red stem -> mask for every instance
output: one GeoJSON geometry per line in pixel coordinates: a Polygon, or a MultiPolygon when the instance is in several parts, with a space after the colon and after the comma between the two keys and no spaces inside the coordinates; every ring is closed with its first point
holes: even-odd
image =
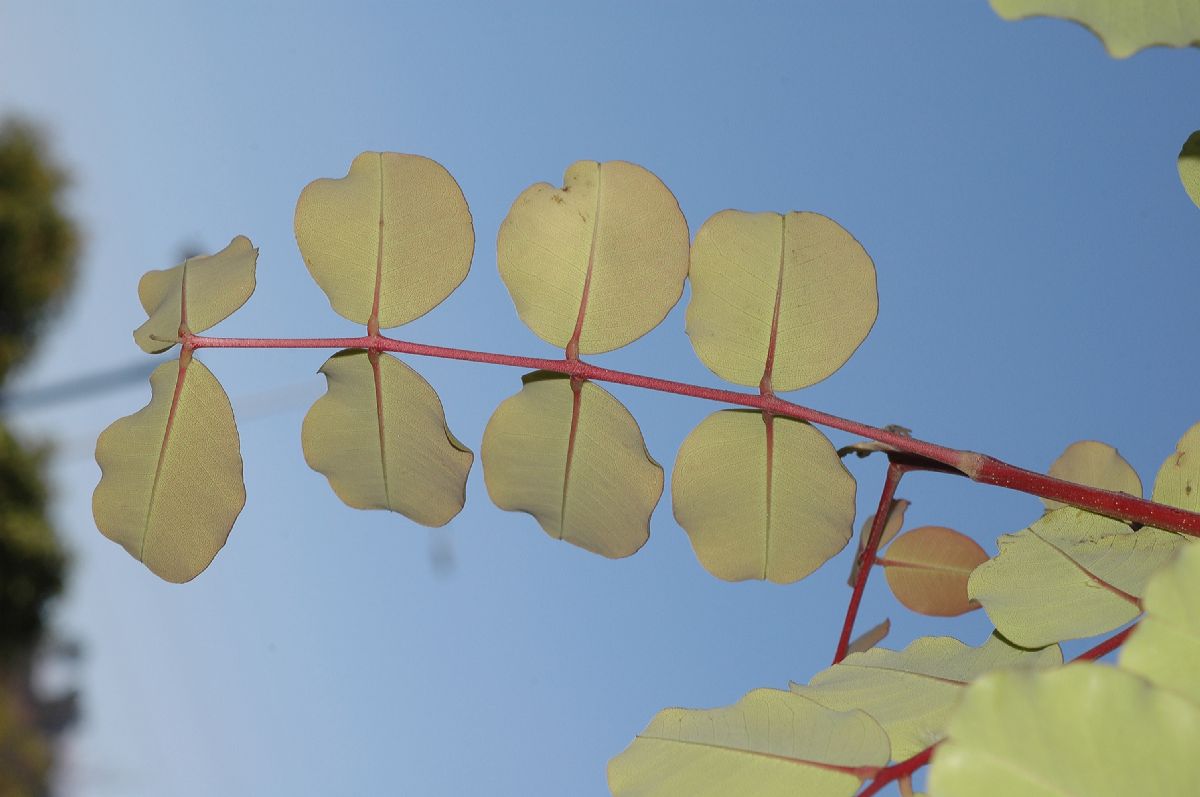
{"type": "Polygon", "coordinates": [[[275,339],[220,338],[189,335],[183,341],[192,348],[358,348],[538,369],[565,374],[576,378],[615,383],[749,407],[835,429],[886,444],[895,449],[945,466],[973,480],[1055,500],[1112,518],[1200,537],[1200,514],[1114,492],[1072,483],[1019,468],[982,454],[945,447],[801,406],[777,397],[707,387],[608,369],[577,360],[537,358],[482,352],[401,341],[378,335],[345,338],[275,339]]]}
{"type": "Polygon", "coordinates": [[[929,762],[936,744],[925,749],[909,758],[895,764],[880,769],[866,788],[857,797],[868,797],[877,793],[890,782],[911,774],[929,762]]]}
{"type": "Polygon", "coordinates": [[[1072,661],[1091,661],[1096,660],[1117,649],[1123,644],[1128,637],[1137,627],[1137,622],[1077,656],[1072,661]]]}
{"type": "Polygon", "coordinates": [[[840,636],[832,663],[837,664],[846,657],[854,624],[869,575],[873,567],[880,542],[891,508],[897,486],[910,467],[890,460],[881,492],[879,502],[869,533],[868,539],[864,548],[860,555],[859,567],[840,636]]]}

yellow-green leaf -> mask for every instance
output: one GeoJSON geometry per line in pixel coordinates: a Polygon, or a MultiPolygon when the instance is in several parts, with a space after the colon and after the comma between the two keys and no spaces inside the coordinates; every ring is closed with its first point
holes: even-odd
{"type": "Polygon", "coordinates": [[[230,403],[220,384],[204,365],[186,352],[181,360],[162,364],[151,374],[152,397],[148,405],[136,413],[113,422],[99,437],[95,456],[103,475],[93,494],[93,512],[98,528],[161,578],[181,584],[203,572],[226,541],[235,520],[245,502],[239,439],[230,403]]]}
{"type": "Polygon", "coordinates": [[[393,356],[348,349],[334,355],[319,369],[327,378],[328,390],[309,410],[302,427],[303,452],[308,465],[325,476],[340,499],[353,508],[392,510],[426,526],[442,526],[451,520],[464,506],[466,480],[474,455],[449,432],[439,396],[419,374],[393,356]]]}
{"type": "Polygon", "coordinates": [[[1192,545],[1186,547],[1173,562],[1153,576],[1147,588],[1144,600],[1145,616],[1122,649],[1119,661],[1122,668],[1142,675],[1157,685],[1179,692],[1200,705],[1200,546],[1192,545]]]}
{"type": "MultiPolygon", "coordinates": [[[[1123,492],[1136,497],[1142,497],[1142,487],[1140,479],[1136,472],[1114,447],[1095,441],[1080,441],[1070,445],[1052,464],[1048,472],[1050,476],[1080,484],[1117,492],[1123,492]]],[[[1046,499],[1042,499],[1048,510],[1065,506],[1059,502],[1046,499]]]]}
{"type": "Polygon", "coordinates": [[[756,411],[722,410],[710,415],[688,435],[680,449],[672,476],[673,515],[689,536],[699,561],[711,574],[726,580],[766,579],[778,583],[791,583],[809,575],[844,547],[852,534],[856,484],[826,437],[809,424],[778,416],[767,420],[756,411]]]}
{"type": "MultiPolygon", "coordinates": [[[[893,499],[890,505],[888,514],[876,550],[880,550],[896,537],[902,528],[906,511],[912,503],[905,499],[893,499]]],[[[861,555],[867,544],[871,528],[874,522],[875,514],[868,516],[861,526],[858,539],[858,550],[853,562],[847,582],[849,586],[853,587],[858,577],[861,566],[861,555]]]]}
{"type": "Polygon", "coordinates": [[[890,631],[891,626],[890,619],[885,620],[855,638],[847,647],[847,655],[864,652],[873,648],[886,638],[890,631]]]}
{"type": "Polygon", "coordinates": [[[732,706],[708,710],[667,709],[659,713],[626,750],[611,761],[608,768],[609,786],[615,797],[728,797],[747,794],[756,797],[793,797],[797,795],[850,796],[889,759],[888,739],[877,723],[861,711],[836,712],[798,695],[778,690],[760,689],[752,691],[732,706]]]}
{"type": "Polygon", "coordinates": [[[365,152],[355,158],[346,177],[335,179],[317,179],[302,190],[295,212],[295,237],[311,275],[328,297],[335,312],[353,321],[369,325],[373,316],[381,329],[398,326],[420,317],[443,301],[465,279],[472,259],[474,240],[471,216],[461,189],[444,167],[425,157],[387,152],[365,152]]]}
{"type": "Polygon", "coordinates": [[[246,302],[255,289],[255,269],[258,251],[245,236],[237,236],[222,250],[214,255],[193,257],[172,268],[147,272],[139,282],[139,299],[149,319],[133,332],[135,342],[146,352],[157,353],[170,349],[178,340],[181,326],[185,321],[189,332],[198,333],[212,327],[229,316],[246,302]]]}
{"type": "Polygon", "coordinates": [[[841,662],[817,674],[807,686],[792,685],[792,690],[835,710],[859,709],[869,714],[883,727],[890,739],[893,759],[902,760],[939,741],[944,735],[946,723],[966,686],[984,673],[1004,669],[1044,669],[1062,665],[1062,652],[1056,645],[1037,651],[1022,651],[991,635],[981,647],[971,647],[951,637],[925,637],[916,640],[902,651],[877,648],[863,653],[850,655],[841,662]]]}
{"type": "Polygon", "coordinates": [[[1081,663],[1038,674],[1007,672],[988,675],[970,687],[948,727],[949,738],[934,752],[928,790],[933,797],[1060,797],[1066,794],[1090,797],[1175,796],[1193,795],[1200,780],[1200,757],[1196,753],[1196,740],[1200,738],[1200,706],[1178,695],[1150,686],[1145,680],[1116,668],[1092,663],[1081,663]]]}
{"type": "Polygon", "coordinates": [[[502,509],[530,513],[548,535],[613,559],[634,554],[648,540],[650,515],[663,492],[663,469],[650,457],[637,422],[620,402],[599,386],[584,381],[573,390],[571,379],[540,371],[524,376],[522,391],[502,402],[485,428],[481,452],[487,489],[494,503],[502,509]]]}
{"type": "Polygon", "coordinates": [[[1110,55],[1115,58],[1125,58],[1144,48],[1157,45],[1179,47],[1200,44],[1200,0],[991,0],[992,9],[1004,19],[1015,20],[1036,16],[1048,16],[1070,20],[1083,26],[1100,38],[1110,55]]]}
{"type": "Polygon", "coordinates": [[[686,314],[687,333],[700,360],[719,376],[734,383],[757,387],[763,383],[777,391],[795,390],[823,380],[844,364],[865,338],[876,318],[878,305],[874,264],[862,246],[834,220],[812,212],[760,213],[727,210],[710,217],[697,233],[691,256],[692,295],[686,314]]]}
{"type": "Polygon", "coordinates": [[[1200,130],[1192,133],[1182,147],[1178,160],[1178,169],[1181,180],[1188,195],[1196,205],[1200,208],[1200,130]]]}
{"type": "Polygon", "coordinates": [[[655,327],[680,298],[688,267],[689,238],[686,222],[673,194],[654,174],[632,163],[580,161],[567,168],[562,189],[540,182],[523,191],[514,202],[498,233],[497,252],[499,270],[523,322],[539,337],[564,349],[576,335],[579,353],[598,353],[624,346],[655,327]]]}
{"type": "Polygon", "coordinates": [[[971,538],[951,529],[935,526],[925,526],[908,532],[898,538],[877,562],[884,566],[888,584],[896,598],[908,609],[931,616],[956,616],[978,608],[967,596],[967,582],[973,570],[988,559],[987,553],[971,538]]]}
{"type": "Polygon", "coordinates": [[[997,629],[1016,644],[1026,647],[1038,647],[1059,641],[1105,633],[1127,623],[1140,613],[1140,600],[1150,576],[1187,543],[1183,536],[1148,527],[1135,532],[1123,523],[1069,507],[1050,511],[1026,530],[999,538],[1000,554],[974,570],[968,584],[969,597],[980,602],[997,629]]]}
{"type": "Polygon", "coordinates": [[[1157,475],[1152,496],[1153,501],[1166,504],[1194,512],[1200,512],[1200,422],[1190,428],[1176,444],[1176,450],[1166,458],[1157,475]]]}

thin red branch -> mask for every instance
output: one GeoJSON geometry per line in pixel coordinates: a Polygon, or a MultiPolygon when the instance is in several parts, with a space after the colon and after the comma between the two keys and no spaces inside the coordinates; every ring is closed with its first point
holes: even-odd
{"type": "Polygon", "coordinates": [[[1064,481],[1019,468],[985,455],[950,448],[814,410],[773,396],[718,389],[598,367],[579,360],[538,358],[482,352],[401,341],[378,335],[348,338],[276,339],[219,338],[189,335],[185,341],[194,348],[359,348],[545,370],[564,374],[580,379],[609,382],[749,407],[839,430],[885,444],[899,451],[938,463],[973,480],[1065,503],[1122,521],[1140,524],[1200,537],[1200,514],[1117,493],[1064,481]]]}
{"type": "Polygon", "coordinates": [[[889,516],[896,489],[904,474],[909,470],[908,466],[893,461],[889,461],[876,512],[871,526],[866,544],[860,555],[859,567],[840,636],[832,663],[837,664],[846,657],[855,621],[868,578],[873,566],[885,526],[889,516]]]}
{"type": "Polygon", "coordinates": [[[930,761],[933,752],[937,745],[936,744],[925,749],[911,757],[895,764],[880,769],[864,790],[858,794],[858,797],[868,797],[877,793],[886,785],[905,776],[910,775],[930,761]]]}
{"type": "Polygon", "coordinates": [[[1094,661],[1119,648],[1136,628],[1137,622],[1075,657],[1072,661],[1094,661]]]}

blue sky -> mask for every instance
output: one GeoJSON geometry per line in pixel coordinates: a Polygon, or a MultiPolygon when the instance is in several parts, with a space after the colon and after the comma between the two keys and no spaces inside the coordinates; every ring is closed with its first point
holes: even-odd
{"type": "MultiPolygon", "coordinates": [[[[1180,188],[1174,155],[1199,121],[1200,52],[1152,50],[1118,63],[1083,29],[1051,20],[1004,24],[981,0],[922,3],[444,3],[43,3],[0,6],[0,114],[20,113],[44,124],[73,179],[68,201],[84,230],[85,256],[76,290],[18,384],[27,388],[134,361],[140,273],[175,264],[186,246],[213,252],[243,233],[261,248],[256,296],[214,332],[248,336],[357,335],[307,276],[291,233],[295,198],[310,179],[342,176],[355,154],[370,149],[418,153],[441,161],[464,187],[478,238],[471,277],[443,306],[393,335],[433,343],[555,357],[518,319],[495,268],[494,235],[513,198],[531,182],[556,182],[575,159],[627,159],[655,171],[678,197],[693,233],[716,210],[814,210],[835,218],[864,244],[878,267],[880,318],[863,347],[837,375],[790,398],[867,423],[902,423],[924,438],[1043,470],[1073,440],[1100,439],[1116,445],[1148,483],[1179,435],[1200,418],[1195,372],[1200,216],[1180,188]]],[[[183,588],[160,582],[96,531],[90,514],[95,434],[146,403],[146,385],[12,417],[26,435],[57,440],[55,519],[74,556],[73,582],[55,617],[61,632],[84,642],[85,720],[66,754],[64,795],[604,795],[604,767],[662,707],[727,705],[752,688],[806,680],[829,662],[844,609],[850,550],[799,585],[724,584],[702,571],[663,499],[644,550],[616,563],[548,539],[530,518],[493,508],[475,465],[465,511],[434,533],[391,515],[350,511],[302,461],[298,432],[305,408],[322,390],[323,352],[211,352],[201,355],[232,396],[241,424],[249,503],[211,569],[183,588]]],[[[908,523],[955,526],[988,547],[1040,514],[1037,500],[940,476],[916,475],[899,492],[913,501],[908,523]]],[[[409,360],[441,393],[453,432],[476,451],[490,411],[519,388],[519,372],[494,366],[409,360]]],[[[593,360],[609,366],[717,386],[682,334],[685,298],[660,327],[631,346],[593,360]]],[[[641,423],[651,453],[669,469],[682,439],[714,406],[614,387],[641,423]]],[[[981,613],[951,622],[911,617],[893,603],[881,578],[870,586],[861,623],[893,617],[892,648],[923,634],[952,634],[976,644],[989,630],[981,613]]],[[[860,518],[874,507],[883,466],[871,458],[849,465],[859,480],[860,518]]]]}

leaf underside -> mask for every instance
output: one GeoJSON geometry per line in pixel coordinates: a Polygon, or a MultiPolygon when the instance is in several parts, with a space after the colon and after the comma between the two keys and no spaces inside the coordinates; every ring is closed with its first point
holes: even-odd
{"type": "Polygon", "coordinates": [[[1172,562],[1154,574],[1145,591],[1145,616],[1121,649],[1118,668],[1084,662],[1037,675],[1010,673],[984,677],[968,689],[948,728],[949,739],[934,753],[930,778],[931,793],[943,797],[998,797],[1010,795],[1090,795],[1116,797],[1133,794],[1191,795],[1200,779],[1200,759],[1194,752],[1200,732],[1200,546],[1186,546],[1172,562]]]}
{"type": "MultiPolygon", "coordinates": [[[[1075,483],[1116,492],[1122,492],[1140,498],[1143,494],[1141,481],[1135,470],[1112,446],[1096,441],[1079,441],[1068,446],[1049,468],[1048,475],[1075,483]]],[[[1047,509],[1055,509],[1066,505],[1059,502],[1042,498],[1047,509]]]]}
{"type": "Polygon", "coordinates": [[[874,264],[862,246],[834,220],[812,212],[757,213],[729,210],[714,214],[699,230],[692,248],[690,272],[692,295],[686,314],[686,330],[699,359],[718,376],[737,384],[759,387],[765,380],[774,391],[790,391],[817,383],[839,369],[863,341],[877,317],[878,305],[874,264]]]}
{"type": "Polygon", "coordinates": [[[1144,598],[1145,616],[1121,650],[1119,661],[1122,668],[1141,675],[1158,686],[1173,690],[1200,705],[1200,546],[1192,545],[1183,550],[1175,560],[1151,579],[1144,598]]]}
{"type": "Polygon", "coordinates": [[[355,158],[346,177],[318,179],[304,188],[297,203],[294,224],[296,239],[308,269],[338,314],[363,325],[375,318],[380,328],[392,328],[416,319],[437,306],[465,279],[472,259],[474,238],[471,216],[460,187],[441,165],[425,157],[387,152],[364,152],[355,158]]]}
{"type": "Polygon", "coordinates": [[[1108,632],[1130,621],[1140,613],[1139,600],[1151,575],[1188,542],[1183,536],[1148,527],[1135,532],[1123,523],[1067,506],[1047,513],[1030,527],[1014,535],[1005,535],[999,539],[1000,554],[974,570],[968,584],[969,597],[980,602],[999,631],[1021,647],[1037,647],[1067,639],[1080,638],[1108,632]]]}
{"type": "Polygon", "coordinates": [[[580,383],[576,393],[569,378],[537,371],[524,377],[522,390],[499,405],[485,429],[481,451],[486,486],[493,502],[502,509],[530,513],[548,535],[610,558],[626,557],[638,551],[649,537],[649,518],[661,495],[664,482],[662,468],[649,455],[639,427],[626,408],[607,391],[589,382],[580,383]]]}
{"type": "Polygon", "coordinates": [[[1180,177],[1186,192],[1193,202],[1200,208],[1200,130],[1192,133],[1186,141],[1180,152],[1177,164],[1180,177]]]}
{"type": "Polygon", "coordinates": [[[315,402],[303,421],[302,436],[304,455],[308,465],[325,476],[341,501],[354,508],[392,510],[426,526],[445,526],[465,504],[465,485],[474,455],[449,432],[441,402],[433,388],[414,370],[389,354],[374,355],[362,350],[345,350],[329,358],[320,370],[326,377],[329,391],[315,402]]]}
{"type": "Polygon", "coordinates": [[[1008,672],[985,676],[965,693],[963,702],[950,721],[947,740],[934,753],[929,780],[930,793],[939,797],[986,797],[1086,795],[1090,797],[1128,797],[1132,795],[1191,795],[1200,781],[1200,758],[1195,751],[1195,742],[1200,736],[1200,706],[1179,695],[1153,687],[1144,680],[1120,669],[1093,663],[1079,663],[1048,672],[1035,674],[1008,672]]]}
{"type": "Polygon", "coordinates": [[[725,580],[763,579],[788,584],[807,576],[843,549],[852,534],[856,485],[826,437],[809,424],[779,416],[767,420],[757,411],[721,410],[709,416],[689,434],[679,450],[672,478],[673,513],[688,535],[698,559],[708,572],[725,580]]]}
{"type": "Polygon", "coordinates": [[[1200,44],[1200,0],[990,0],[993,10],[1005,20],[1017,20],[1035,16],[1048,16],[1069,20],[1085,27],[1100,39],[1113,58],[1125,58],[1146,47],[1157,46],[1181,47],[1200,44]]]}
{"type": "Polygon", "coordinates": [[[967,584],[972,571],[990,557],[972,538],[951,529],[935,526],[926,526],[909,531],[895,540],[882,559],[888,584],[898,601],[911,610],[930,616],[956,616],[978,608],[967,596],[967,584]]]}
{"type": "Polygon", "coordinates": [[[164,580],[178,583],[189,581],[205,569],[225,543],[234,522],[245,502],[239,439],[230,403],[222,387],[203,364],[186,354],[182,369],[177,360],[162,364],[151,374],[152,399],[141,411],[115,421],[99,436],[95,456],[103,475],[93,494],[93,512],[98,528],[164,580]]]}
{"type": "Polygon", "coordinates": [[[886,619],[880,623],[856,637],[847,647],[847,655],[864,652],[873,648],[885,639],[890,632],[891,626],[890,619],[886,619]]]}
{"type": "Polygon", "coordinates": [[[850,797],[874,771],[888,761],[888,741],[880,726],[862,711],[835,712],[801,696],[778,690],[755,689],[732,706],[708,710],[667,709],[659,713],[626,750],[612,760],[607,770],[610,789],[616,797],[724,797],[744,794],[759,797],[793,797],[800,793],[850,797]]]}
{"type": "Polygon", "coordinates": [[[580,161],[567,168],[562,189],[540,182],[520,193],[499,229],[496,258],[500,272],[523,322],[542,339],[562,349],[576,336],[579,353],[598,353],[624,346],[657,326],[680,298],[688,267],[689,237],[686,222],[674,196],[657,177],[640,166],[620,161],[603,162],[580,161]]]}
{"type": "Polygon", "coordinates": [[[993,635],[980,647],[971,647],[951,637],[926,637],[918,639],[901,651],[877,648],[849,656],[841,662],[817,674],[807,686],[792,684],[792,690],[835,710],[860,709],[872,716],[889,735],[893,759],[902,760],[939,741],[956,704],[968,684],[986,672],[1004,669],[1045,669],[1062,665],[1062,654],[1057,645],[1029,653],[1013,647],[993,635]]]}
{"type": "Polygon", "coordinates": [[[1165,459],[1157,474],[1151,500],[1195,512],[1200,512],[1200,423],[1196,423],[1177,442],[1175,451],[1165,459]]]}
{"type": "Polygon", "coordinates": [[[132,333],[136,343],[147,353],[159,353],[176,345],[184,317],[184,294],[186,289],[186,320],[189,331],[198,333],[214,326],[237,310],[249,299],[255,288],[255,270],[258,251],[247,238],[238,235],[221,251],[213,255],[190,258],[170,269],[149,271],[141,278],[138,289],[140,301],[149,318],[132,333]]]}
{"type": "MultiPolygon", "coordinates": [[[[906,499],[892,499],[878,545],[876,550],[880,550],[898,535],[903,526],[906,510],[912,503],[906,499]]],[[[858,548],[847,581],[848,586],[853,587],[857,580],[859,574],[861,562],[861,554],[865,549],[869,539],[870,531],[875,519],[875,513],[867,517],[861,525],[858,537],[858,548]]]]}

